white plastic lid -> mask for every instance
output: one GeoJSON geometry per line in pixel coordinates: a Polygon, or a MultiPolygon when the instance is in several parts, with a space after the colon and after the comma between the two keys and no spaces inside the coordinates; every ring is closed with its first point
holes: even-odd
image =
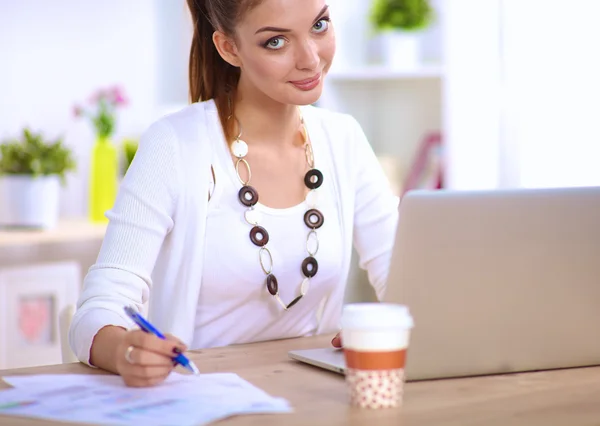
{"type": "Polygon", "coordinates": [[[407,306],[399,304],[383,303],[352,303],[344,306],[341,321],[341,325],[343,329],[370,329],[397,328],[410,329],[414,327],[414,322],[407,306]]]}

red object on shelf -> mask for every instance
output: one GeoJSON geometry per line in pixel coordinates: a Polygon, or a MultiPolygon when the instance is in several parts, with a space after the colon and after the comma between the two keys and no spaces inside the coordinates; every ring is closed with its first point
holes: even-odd
{"type": "Polygon", "coordinates": [[[441,133],[437,132],[432,132],[427,135],[420,144],[419,148],[408,174],[403,187],[402,195],[411,190],[418,189],[428,189],[435,190],[443,188],[443,173],[444,169],[443,164],[443,146],[441,133]]]}

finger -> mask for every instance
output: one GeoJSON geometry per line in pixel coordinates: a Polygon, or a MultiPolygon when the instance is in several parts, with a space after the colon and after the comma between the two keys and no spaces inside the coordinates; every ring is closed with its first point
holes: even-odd
{"type": "Polygon", "coordinates": [[[171,341],[177,344],[176,348],[180,348],[181,352],[179,353],[183,353],[187,351],[187,345],[181,340],[177,337],[171,334],[165,334],[165,336],[166,340],[171,341]]]}
{"type": "Polygon", "coordinates": [[[187,348],[184,342],[177,337],[171,334],[167,333],[165,336],[166,340],[171,341],[175,343],[178,343],[181,347],[185,347],[187,351],[187,348]]]}
{"type": "Polygon", "coordinates": [[[138,347],[133,346],[133,348],[130,352],[128,356],[129,357],[125,356],[125,360],[131,364],[135,365],[150,366],[172,366],[173,362],[172,358],[176,355],[165,355],[154,352],[138,347]]]}
{"type": "Polygon", "coordinates": [[[138,388],[155,386],[163,382],[167,378],[165,377],[141,378],[133,376],[123,376],[124,381],[127,386],[132,387],[136,387],[138,388]]]}
{"type": "Polygon", "coordinates": [[[135,330],[126,334],[126,346],[130,345],[170,357],[174,357],[183,352],[188,348],[180,343],[165,339],[161,339],[156,336],[149,333],[146,333],[140,330],[135,330]]]}
{"type": "Polygon", "coordinates": [[[130,365],[126,366],[124,370],[122,375],[125,377],[129,377],[141,380],[150,380],[159,379],[164,380],[170,373],[174,369],[172,364],[168,366],[154,366],[134,365],[130,365]]]}
{"type": "Polygon", "coordinates": [[[340,333],[338,333],[332,340],[332,345],[337,348],[341,348],[342,346],[342,342],[340,333]]]}

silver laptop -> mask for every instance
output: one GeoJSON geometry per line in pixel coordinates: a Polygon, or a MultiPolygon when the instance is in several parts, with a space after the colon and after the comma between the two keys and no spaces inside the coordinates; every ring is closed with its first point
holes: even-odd
{"type": "MultiPolygon", "coordinates": [[[[408,354],[406,372],[408,380],[442,378],[596,365],[600,365],[600,187],[594,188],[529,189],[482,191],[416,191],[407,193],[400,204],[400,216],[394,252],[384,301],[407,304],[415,321],[408,354]]],[[[344,369],[343,352],[330,348],[316,348],[311,350],[289,352],[291,358],[342,373],[344,369]]]]}

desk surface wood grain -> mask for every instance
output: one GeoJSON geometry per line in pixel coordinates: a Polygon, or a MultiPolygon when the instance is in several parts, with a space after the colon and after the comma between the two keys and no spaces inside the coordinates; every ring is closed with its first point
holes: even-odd
{"type": "MultiPolygon", "coordinates": [[[[475,425],[498,426],[573,426],[600,425],[600,367],[594,367],[504,375],[412,382],[406,384],[404,408],[375,411],[350,408],[343,376],[289,360],[287,350],[327,346],[332,336],[319,336],[308,338],[294,339],[210,349],[191,353],[191,357],[204,373],[217,372],[234,372],[272,395],[287,398],[296,411],[292,414],[239,416],[220,421],[217,425],[284,425],[288,426],[315,425],[440,426],[470,426],[475,425]]],[[[98,370],[91,369],[81,364],[65,364],[61,365],[0,371],[0,375],[60,373],[101,374],[98,370]]],[[[0,416],[0,425],[56,425],[61,423],[0,416]]],[[[0,388],[9,388],[5,383],[0,382],[0,388]]]]}

